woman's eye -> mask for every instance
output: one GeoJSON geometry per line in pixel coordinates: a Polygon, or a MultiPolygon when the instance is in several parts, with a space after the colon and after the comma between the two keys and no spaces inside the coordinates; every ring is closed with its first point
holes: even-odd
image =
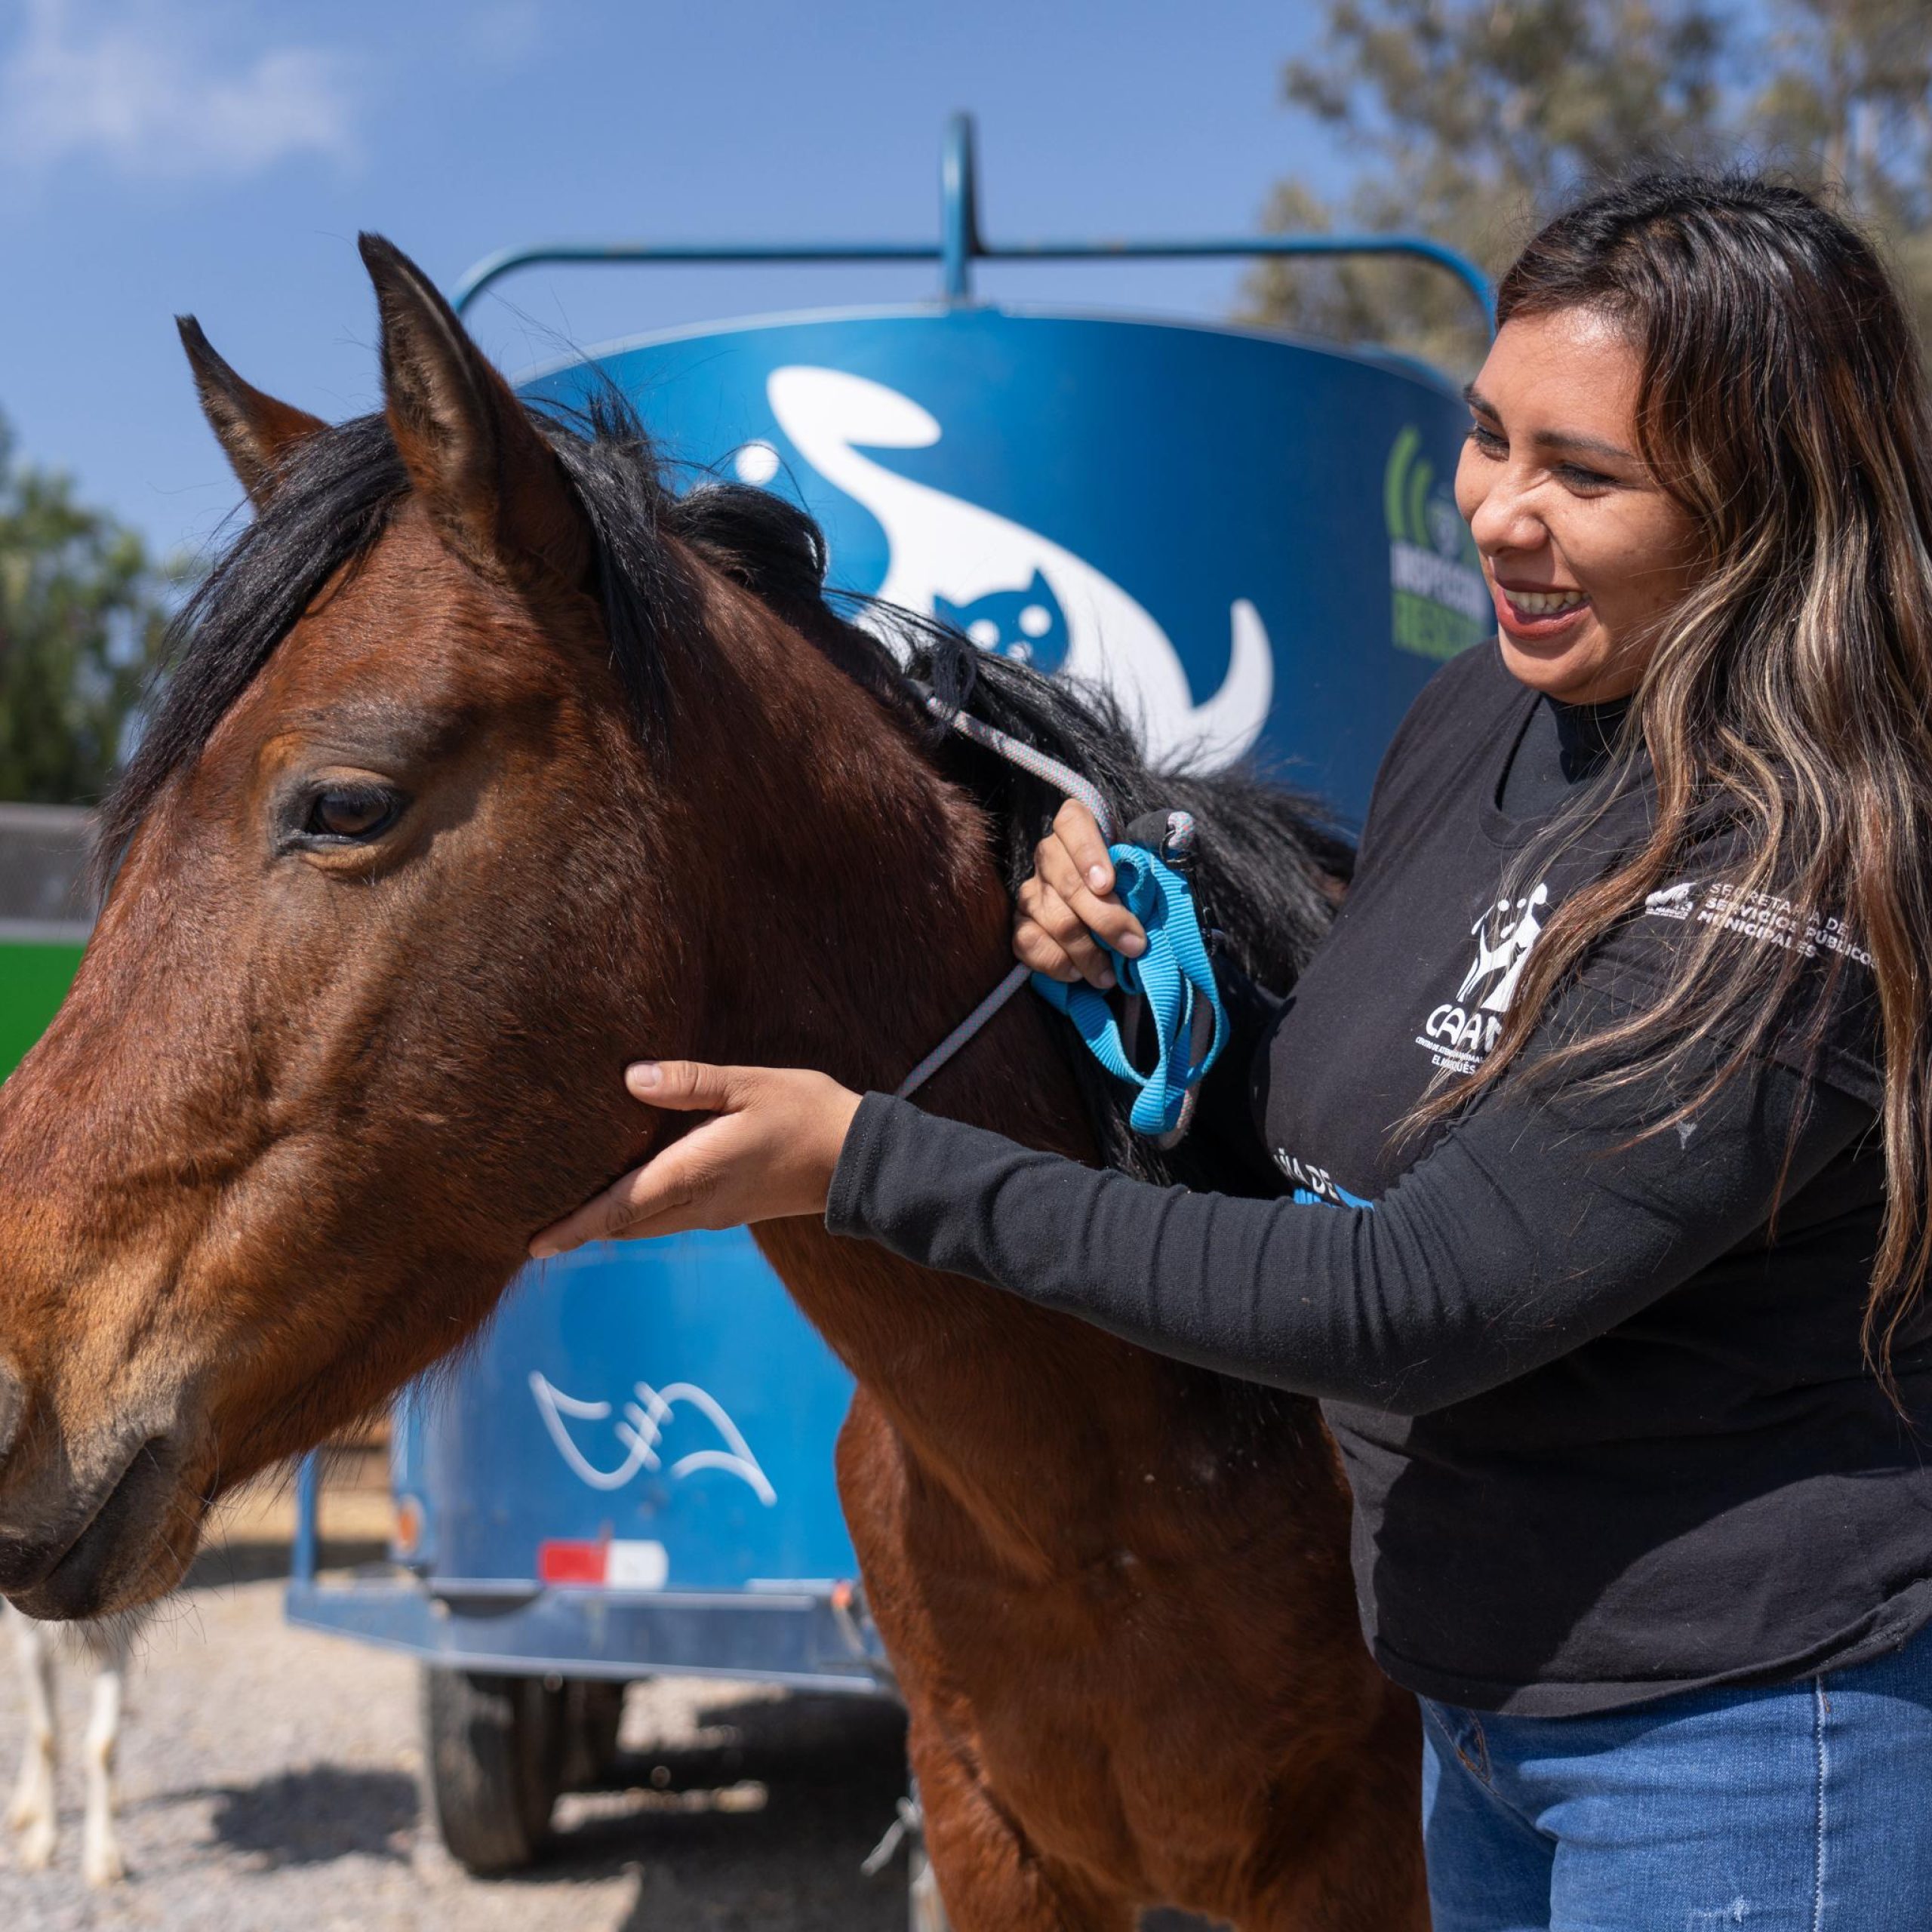
{"type": "Polygon", "coordinates": [[[1558,466],[1556,473],[1566,485],[1573,488],[1587,491],[1600,490],[1613,485],[1617,480],[1608,475],[1573,465],[1558,466]]]}
{"type": "Polygon", "coordinates": [[[1506,443],[1502,435],[1479,423],[1472,424],[1468,432],[1469,439],[1485,454],[1500,454],[1506,452],[1506,443]]]}
{"type": "Polygon", "coordinates": [[[367,840],[386,829],[399,814],[401,802],[394,794],[376,789],[344,787],[327,789],[315,795],[303,829],[311,836],[340,841],[367,840]]]}

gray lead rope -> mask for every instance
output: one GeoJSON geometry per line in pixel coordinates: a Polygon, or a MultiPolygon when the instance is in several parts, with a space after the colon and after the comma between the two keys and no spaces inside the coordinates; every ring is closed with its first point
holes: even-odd
{"type": "MultiPolygon", "coordinates": [[[[955,710],[948,717],[948,706],[934,695],[925,695],[926,708],[962,735],[1084,805],[1094,818],[1105,842],[1112,844],[1112,814],[1094,786],[1070,768],[985,723],[955,710]]],[[[897,1097],[906,1097],[921,1086],[983,1029],[1030,979],[1030,968],[1017,963],[1001,981],[907,1075],[895,1091],[897,1097]]]]}
{"type": "MultiPolygon", "coordinates": [[[[946,721],[951,728],[1082,804],[1094,817],[1104,841],[1111,844],[1114,836],[1111,811],[1091,783],[1066,765],[963,712],[955,712],[946,721]]],[[[948,707],[936,697],[928,695],[925,706],[935,716],[945,717],[948,707]]]]}
{"type": "Polygon", "coordinates": [[[1030,968],[1017,962],[1007,975],[936,1048],[924,1057],[894,1091],[897,1097],[906,1097],[920,1088],[983,1028],[1031,978],[1030,968]]]}

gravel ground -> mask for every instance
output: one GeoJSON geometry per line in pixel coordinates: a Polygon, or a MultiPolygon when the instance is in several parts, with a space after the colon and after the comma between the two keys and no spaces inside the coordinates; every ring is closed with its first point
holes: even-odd
{"type": "MultiPolygon", "coordinates": [[[[903,1773],[897,1714],[869,1701],[783,1697],[755,1686],[669,1679],[632,1687],[625,1711],[621,1789],[567,1796],[558,1806],[555,1850],[525,1877],[472,1880],[444,1854],[419,1810],[415,1666],[405,1659],[284,1625],[277,1578],[189,1589],[162,1611],[130,1684],[121,1753],[122,1835],[131,1878],[106,1893],[90,1892],[78,1878],[79,1742],[85,1719],[85,1671],[63,1669],[62,1841],[50,1872],[23,1875],[0,1850],[0,1927],[39,1932],[129,1927],[193,1928],[193,1932],[900,1932],[906,1923],[903,1861],[870,1881],[857,1868],[892,1817],[903,1773]]],[[[10,1659],[0,1661],[0,1776],[10,1787],[21,1727],[21,1697],[10,1659]]]]}

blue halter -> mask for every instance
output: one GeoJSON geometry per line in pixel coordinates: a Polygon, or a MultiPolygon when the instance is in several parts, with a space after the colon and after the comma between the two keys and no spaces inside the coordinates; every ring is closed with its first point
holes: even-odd
{"type": "Polygon", "coordinates": [[[1141,998],[1153,1026],[1158,1051],[1154,1066],[1145,1072],[1134,1067],[1128,1055],[1116,1017],[1105,995],[1083,983],[1068,985],[1036,973],[1031,977],[1035,992],[1071,1020],[1088,1048],[1108,1074],[1139,1089],[1131,1109],[1130,1125],[1144,1137],[1171,1134],[1180,1126],[1189,1094],[1216,1062],[1229,1030],[1188,881],[1175,868],[1143,847],[1122,843],[1109,846],[1118,896],[1147,933],[1147,952],[1131,959],[1102,943],[1122,991],[1141,998]],[[1212,1014],[1212,1035],[1198,1063],[1193,1058],[1198,1014],[1212,1014]]]}

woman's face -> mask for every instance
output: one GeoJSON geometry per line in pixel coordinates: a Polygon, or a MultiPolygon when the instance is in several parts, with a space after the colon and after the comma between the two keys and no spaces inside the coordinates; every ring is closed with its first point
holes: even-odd
{"type": "Polygon", "coordinates": [[[1467,395],[1473,420],[1457,471],[1456,500],[1473,534],[1495,604],[1504,662],[1520,681],[1564,703],[1598,703],[1632,692],[1654,650],[1662,622],[1690,586],[1694,531],[1690,516],[1665,493],[1635,451],[1638,358],[1615,326],[1593,310],[1574,309],[1510,321],[1501,329],[1467,395]]]}

